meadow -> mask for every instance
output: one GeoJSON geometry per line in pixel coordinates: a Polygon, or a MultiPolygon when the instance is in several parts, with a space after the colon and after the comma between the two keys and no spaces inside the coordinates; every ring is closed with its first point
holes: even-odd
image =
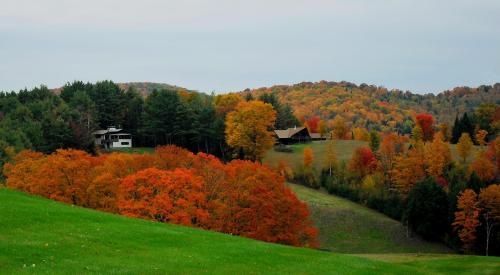
{"type": "MultiPolygon", "coordinates": [[[[325,155],[326,141],[312,141],[314,142],[303,144],[294,144],[289,146],[292,148],[293,152],[278,152],[272,149],[268,151],[263,161],[265,163],[274,167],[281,161],[285,161],[290,165],[292,169],[296,169],[298,166],[303,164],[303,150],[307,147],[312,147],[314,158],[313,165],[319,175],[325,161],[325,155]]],[[[351,158],[355,150],[360,147],[368,146],[368,142],[355,140],[335,140],[334,144],[336,155],[338,160],[348,162],[351,158]]],[[[459,161],[459,159],[455,144],[451,144],[450,147],[453,160],[459,161]]],[[[470,161],[474,158],[475,154],[481,148],[475,146],[468,161],[470,161]]]]}
{"type": "Polygon", "coordinates": [[[406,228],[398,221],[392,219],[374,210],[340,197],[332,195],[320,190],[316,190],[299,185],[289,183],[288,186],[295,192],[299,199],[307,203],[316,226],[319,230],[319,236],[322,249],[330,251],[345,253],[455,253],[441,243],[434,243],[425,241],[417,236],[413,236],[409,238],[406,235],[406,228]]]}
{"type": "Polygon", "coordinates": [[[360,274],[472,274],[497,274],[500,269],[500,258],[491,257],[449,255],[391,254],[349,255],[302,248],[298,248],[268,243],[192,228],[123,217],[68,205],[6,189],[0,188],[0,225],[0,270],[6,274],[34,274],[117,273],[139,273],[143,274],[160,273],[190,274],[195,273],[220,274],[360,274]]]}

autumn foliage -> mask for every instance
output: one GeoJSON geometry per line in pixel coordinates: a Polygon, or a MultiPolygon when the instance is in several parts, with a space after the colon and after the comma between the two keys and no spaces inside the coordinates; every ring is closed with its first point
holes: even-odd
{"type": "Polygon", "coordinates": [[[366,147],[358,147],[355,152],[353,156],[349,163],[349,170],[360,174],[360,176],[364,176],[374,171],[377,167],[377,161],[373,153],[370,148],[366,147]]]}
{"type": "Polygon", "coordinates": [[[480,210],[476,193],[472,189],[467,189],[460,194],[458,200],[457,207],[458,211],[455,214],[455,220],[453,224],[454,228],[458,231],[458,235],[463,244],[463,249],[467,252],[471,250],[474,244],[476,237],[476,229],[479,225],[479,218],[480,210]]]}
{"type": "Polygon", "coordinates": [[[299,201],[294,194],[284,183],[284,176],[262,164],[239,160],[224,164],[213,156],[201,153],[196,155],[186,150],[173,146],[158,147],[154,154],[135,154],[115,153],[98,156],[92,156],[77,150],[60,150],[50,155],[29,151],[24,151],[17,155],[13,162],[5,166],[8,187],[71,204],[82,206],[129,216],[202,228],[273,242],[298,246],[317,247],[317,231],[312,225],[306,205],[299,201]]]}
{"type": "Polygon", "coordinates": [[[432,115],[430,114],[420,114],[416,116],[416,124],[422,129],[423,135],[423,139],[424,141],[428,141],[433,140],[434,132],[433,123],[434,125],[434,119],[432,115]]]}

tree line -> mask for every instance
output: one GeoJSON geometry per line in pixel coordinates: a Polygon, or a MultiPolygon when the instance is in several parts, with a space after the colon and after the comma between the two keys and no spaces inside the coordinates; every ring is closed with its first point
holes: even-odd
{"type": "MultiPolygon", "coordinates": [[[[132,134],[134,146],[154,147],[169,144],[177,145],[195,152],[210,153],[227,161],[237,157],[255,159],[254,156],[244,157],[245,151],[240,148],[233,149],[226,142],[226,115],[235,110],[240,102],[255,100],[238,94],[210,95],[182,89],[166,89],[154,90],[145,97],[141,95],[130,85],[125,91],[111,81],[102,81],[94,84],[75,81],[65,85],[60,89],[53,91],[44,86],[13,92],[0,93],[0,152],[1,164],[23,149],[30,149],[48,154],[60,148],[72,148],[84,150],[94,154],[96,150],[92,133],[96,130],[114,126],[124,129],[132,134]]],[[[299,123],[289,105],[280,104],[275,94],[264,94],[257,99],[270,105],[276,113],[275,118],[268,129],[293,127],[299,123]]],[[[249,123],[244,127],[251,127],[249,123]]]]}

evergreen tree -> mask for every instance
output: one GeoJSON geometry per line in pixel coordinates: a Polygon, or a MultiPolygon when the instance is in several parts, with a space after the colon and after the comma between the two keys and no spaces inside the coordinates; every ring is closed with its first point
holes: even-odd
{"type": "Polygon", "coordinates": [[[177,108],[181,103],[180,97],[176,91],[168,90],[155,90],[146,98],[144,106],[143,127],[144,133],[151,135],[154,139],[154,144],[155,146],[159,145],[170,144],[172,143],[174,125],[177,113],[177,108]]]}
{"type": "Polygon", "coordinates": [[[475,172],[472,172],[467,183],[467,188],[472,189],[474,192],[479,193],[481,189],[485,187],[485,184],[479,177],[475,172]]]}
{"type": "Polygon", "coordinates": [[[426,178],[416,184],[414,188],[409,192],[407,207],[405,213],[405,220],[410,228],[416,233],[429,240],[440,240],[444,235],[448,228],[448,197],[442,188],[437,184],[433,178],[426,178]]]}

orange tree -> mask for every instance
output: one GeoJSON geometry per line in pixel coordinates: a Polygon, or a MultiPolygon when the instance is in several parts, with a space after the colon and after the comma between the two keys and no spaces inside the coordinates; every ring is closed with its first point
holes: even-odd
{"type": "Polygon", "coordinates": [[[470,252],[474,245],[476,238],[476,228],[480,225],[479,218],[480,210],[478,201],[476,193],[471,189],[467,189],[459,194],[459,198],[457,204],[457,212],[455,212],[455,219],[452,225],[458,232],[459,237],[463,244],[463,250],[466,252],[470,252]]]}

